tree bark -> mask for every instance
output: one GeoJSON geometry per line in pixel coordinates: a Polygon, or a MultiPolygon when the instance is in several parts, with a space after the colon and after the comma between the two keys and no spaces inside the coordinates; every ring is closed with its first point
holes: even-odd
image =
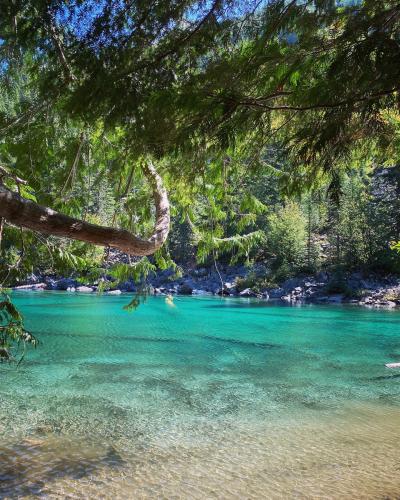
{"type": "Polygon", "coordinates": [[[4,218],[2,217],[0,217],[0,252],[1,250],[2,239],[4,224],[4,218]]]}
{"type": "Polygon", "coordinates": [[[149,163],[143,169],[145,175],[152,187],[156,211],[156,220],[153,234],[147,239],[142,239],[123,229],[118,229],[91,224],[55,211],[24,198],[0,184],[0,216],[6,219],[9,223],[46,234],[73,239],[104,246],[111,246],[131,255],[143,256],[152,254],[163,245],[168,235],[170,224],[170,213],[168,197],[160,176],[153,165],[149,163]]]}

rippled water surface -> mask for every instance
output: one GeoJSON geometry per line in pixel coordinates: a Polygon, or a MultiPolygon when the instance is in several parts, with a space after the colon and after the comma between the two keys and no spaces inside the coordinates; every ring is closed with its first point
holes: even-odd
{"type": "Polygon", "coordinates": [[[152,297],[133,314],[122,310],[129,296],[96,296],[49,292],[14,294],[14,299],[24,314],[27,326],[42,342],[36,353],[31,350],[20,368],[0,364],[0,498],[201,498],[357,498],[400,499],[400,371],[385,369],[386,362],[400,361],[400,313],[357,308],[313,306],[287,307],[236,299],[177,297],[172,307],[161,297],[152,297]]]}

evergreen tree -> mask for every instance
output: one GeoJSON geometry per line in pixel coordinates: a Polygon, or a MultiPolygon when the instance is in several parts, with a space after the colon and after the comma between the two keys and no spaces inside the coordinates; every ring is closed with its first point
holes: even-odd
{"type": "Polygon", "coordinates": [[[276,275],[278,279],[283,279],[292,275],[304,268],[306,260],[307,230],[307,221],[301,210],[299,204],[291,201],[287,203],[276,212],[269,217],[268,248],[274,258],[274,267],[276,271],[276,275]]]}

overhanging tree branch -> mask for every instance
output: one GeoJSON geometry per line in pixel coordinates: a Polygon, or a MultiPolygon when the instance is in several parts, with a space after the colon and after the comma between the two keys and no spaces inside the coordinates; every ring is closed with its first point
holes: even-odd
{"type": "Polygon", "coordinates": [[[163,245],[168,235],[170,224],[170,211],[168,197],[161,178],[150,161],[143,168],[144,174],[152,187],[154,201],[156,209],[156,221],[152,235],[147,239],[143,239],[123,229],[118,229],[91,224],[79,219],[73,218],[38,204],[19,195],[0,184],[0,218],[4,218],[10,223],[43,233],[73,239],[105,246],[110,246],[132,255],[143,256],[152,254],[163,245]]]}

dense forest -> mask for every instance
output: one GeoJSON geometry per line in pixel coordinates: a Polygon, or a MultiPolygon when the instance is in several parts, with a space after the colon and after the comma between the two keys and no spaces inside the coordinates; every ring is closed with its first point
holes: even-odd
{"type": "Polygon", "coordinates": [[[361,271],[387,274],[400,272],[396,243],[400,238],[399,100],[400,54],[399,36],[400,6],[395,0],[367,0],[351,2],[330,0],[258,1],[215,0],[153,1],[105,0],[101,2],[21,0],[0,2],[0,188],[1,282],[3,287],[23,282],[32,274],[142,280],[151,270],[172,268],[177,274],[183,268],[220,263],[264,264],[268,281],[278,283],[288,277],[325,270],[335,273],[361,271]]]}

